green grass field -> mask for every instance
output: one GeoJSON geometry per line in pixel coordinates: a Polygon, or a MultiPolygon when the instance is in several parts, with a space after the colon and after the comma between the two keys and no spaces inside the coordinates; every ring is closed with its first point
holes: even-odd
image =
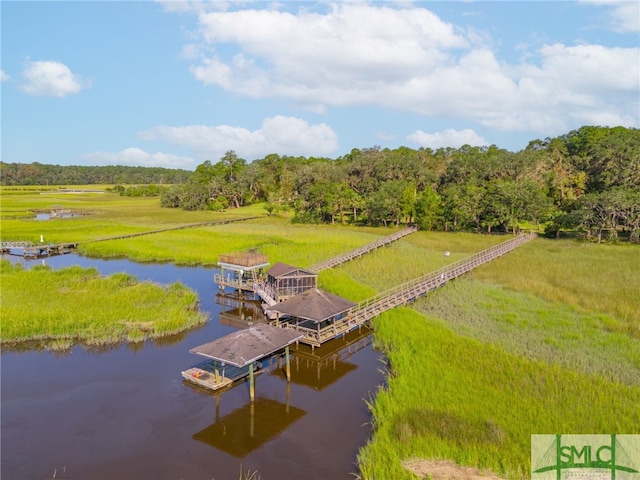
{"type": "Polygon", "coordinates": [[[198,298],[196,294],[179,283],[163,286],[148,282],[138,282],[136,278],[123,272],[106,277],[100,276],[96,270],[71,267],[55,271],[48,267],[36,266],[29,270],[3,259],[0,263],[2,310],[2,326],[0,338],[4,345],[29,340],[39,340],[55,350],[70,347],[75,341],[90,345],[101,345],[123,341],[140,341],[146,338],[157,338],[169,336],[206,322],[208,316],[198,311],[198,298]]]}
{"type": "Polygon", "coordinates": [[[491,470],[504,478],[516,479],[530,478],[530,435],[544,433],[637,433],[640,426],[640,387],[607,381],[601,377],[586,375],[558,365],[524,358],[507,352],[491,343],[484,343],[455,333],[441,319],[425,316],[405,307],[379,316],[375,322],[376,341],[387,352],[390,371],[388,385],[371,400],[375,431],[372,441],[360,451],[359,462],[362,477],[369,479],[412,479],[414,475],[402,469],[402,460],[416,458],[452,460],[461,465],[478,467],[491,470]]]}
{"type": "MultiPolygon", "coordinates": [[[[413,457],[454,460],[460,464],[488,468],[507,478],[525,478],[529,475],[530,435],[536,433],[637,433],[640,429],[640,358],[639,251],[634,245],[598,245],[565,240],[537,239],[431,293],[409,306],[382,315],[374,321],[376,343],[387,355],[388,385],[369,401],[375,429],[372,441],[362,448],[358,459],[363,479],[412,479],[400,462],[413,457]]],[[[187,264],[215,264],[219,254],[254,249],[268,255],[271,263],[279,261],[305,267],[391,234],[395,229],[291,224],[288,217],[266,217],[261,205],[220,213],[161,209],[156,198],[132,198],[113,195],[75,197],[73,206],[57,196],[50,202],[90,213],[81,217],[40,222],[20,214],[47,204],[39,194],[2,191],[2,240],[37,240],[42,233],[51,242],[80,241],[183,224],[261,215],[259,219],[229,224],[177,230],[123,240],[81,244],[81,253],[102,256],[123,256],[140,261],[168,261],[187,264]]],[[[357,302],[503,241],[510,237],[459,233],[419,232],[337,268],[320,272],[320,287],[357,302]]],[[[5,276],[2,272],[3,325],[5,316],[5,276]]]]}

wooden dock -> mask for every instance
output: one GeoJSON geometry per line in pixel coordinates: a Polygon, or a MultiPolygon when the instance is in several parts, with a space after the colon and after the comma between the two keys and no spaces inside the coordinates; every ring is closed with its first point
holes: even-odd
{"type": "Polygon", "coordinates": [[[417,227],[413,226],[401,230],[391,235],[386,236],[378,240],[365,245],[354,250],[350,251],[317,264],[309,268],[309,270],[316,272],[331,268],[364,255],[376,249],[389,244],[417,231],[417,227]]]}
{"type": "Polygon", "coordinates": [[[27,259],[35,259],[70,253],[77,249],[77,243],[47,244],[35,244],[31,242],[2,242],[1,247],[2,254],[12,254],[16,255],[15,250],[21,250],[22,252],[21,256],[27,259]]]}
{"type": "Polygon", "coordinates": [[[76,251],[79,245],[114,240],[119,240],[177,230],[207,226],[214,226],[260,218],[259,216],[239,218],[209,222],[203,222],[172,227],[123,235],[101,238],[79,242],[71,242],[55,244],[36,244],[26,241],[5,241],[1,242],[0,250],[2,254],[20,255],[15,250],[22,250],[22,255],[26,258],[39,258],[70,253],[76,251]]]}
{"type": "Polygon", "coordinates": [[[217,390],[222,389],[232,384],[234,381],[245,377],[232,378],[222,374],[216,368],[213,373],[208,370],[200,367],[193,367],[181,373],[184,379],[208,390],[217,390]]]}
{"type": "Polygon", "coordinates": [[[282,322],[277,322],[278,326],[294,330],[306,334],[299,342],[318,347],[327,341],[345,334],[355,329],[360,328],[371,319],[395,307],[407,304],[431,291],[485,263],[489,262],[503,255],[538,236],[534,233],[522,233],[502,243],[438,270],[395,287],[361,302],[349,310],[343,320],[319,328],[307,327],[297,324],[282,322]]]}
{"type": "MultiPolygon", "coordinates": [[[[195,348],[191,352],[219,362],[221,366],[230,365],[241,369],[248,368],[251,401],[254,401],[254,370],[256,363],[284,349],[286,361],[286,378],[290,381],[290,362],[289,345],[300,342],[311,346],[311,358],[316,348],[321,348],[327,342],[341,337],[345,338],[352,332],[369,326],[368,322],[376,316],[398,306],[405,305],[452,280],[503,255],[537,237],[534,232],[520,234],[508,240],[441,269],[392,288],[357,304],[315,288],[310,289],[267,308],[267,315],[275,313],[275,319],[266,324],[260,323],[195,348]],[[321,315],[314,315],[317,309],[321,315]],[[335,310],[325,311],[329,307],[335,310]]],[[[207,372],[197,366],[182,373],[185,379],[211,390],[217,390],[233,383],[234,379],[215,370],[207,372]]],[[[259,258],[261,264],[253,260],[245,265],[228,264],[236,268],[242,268],[233,283],[238,292],[239,299],[243,297],[243,290],[252,290],[258,294],[255,272],[246,276],[245,269],[264,265],[263,258],[259,258]]],[[[331,363],[337,363],[336,356],[331,356],[331,363]]],[[[248,373],[244,373],[235,378],[244,378],[248,373]]],[[[346,255],[344,261],[354,257],[346,255]]],[[[320,361],[317,368],[323,367],[320,361]]]]}

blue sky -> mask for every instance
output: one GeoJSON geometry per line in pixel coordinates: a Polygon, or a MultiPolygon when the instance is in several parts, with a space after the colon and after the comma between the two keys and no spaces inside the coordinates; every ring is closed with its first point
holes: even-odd
{"type": "Polygon", "coordinates": [[[391,2],[139,1],[2,1],[0,5],[2,42],[1,46],[2,162],[69,165],[135,165],[193,169],[205,160],[216,162],[230,149],[249,161],[270,154],[339,157],[355,148],[408,146],[433,148],[493,144],[516,152],[533,140],[560,135],[585,125],[640,127],[640,2],[635,1],[501,1],[391,2]]]}

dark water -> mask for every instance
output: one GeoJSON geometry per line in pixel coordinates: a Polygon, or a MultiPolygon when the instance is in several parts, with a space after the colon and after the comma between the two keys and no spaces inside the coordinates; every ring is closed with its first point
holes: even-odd
{"type": "Polygon", "coordinates": [[[172,339],[135,345],[117,345],[98,351],[77,347],[66,353],[31,350],[3,350],[1,357],[1,479],[178,479],[237,480],[242,472],[258,472],[261,479],[350,479],[356,470],[356,453],[370,435],[370,416],[364,402],[384,380],[379,373],[379,354],[370,347],[371,337],[364,332],[330,342],[314,352],[303,346],[292,353],[292,381],[288,383],[277,363],[256,378],[256,402],[250,403],[247,382],[215,395],[184,383],[180,373],[201,360],[188,353],[189,349],[236,330],[248,315],[254,315],[248,303],[242,310],[215,302],[218,289],[213,283],[214,269],[177,267],[169,264],[142,265],[124,260],[99,260],[67,255],[48,258],[46,263],[57,269],[69,265],[94,266],[104,275],[124,271],[145,280],[167,283],[179,281],[199,292],[202,310],[210,313],[210,320],[205,326],[172,339]]]}

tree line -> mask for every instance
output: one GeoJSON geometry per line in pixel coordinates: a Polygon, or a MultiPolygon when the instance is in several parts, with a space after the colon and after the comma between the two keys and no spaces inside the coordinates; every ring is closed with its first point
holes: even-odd
{"type": "Polygon", "coordinates": [[[28,164],[20,163],[10,163],[0,162],[0,186],[52,185],[137,184],[171,184],[188,182],[194,172],[188,170],[163,168],[159,167],[116,166],[71,166],[49,165],[36,162],[28,164]]]}
{"type": "Polygon", "coordinates": [[[189,182],[168,188],[161,195],[162,206],[191,210],[202,209],[221,210],[263,201],[269,215],[291,209],[294,221],[309,223],[355,223],[373,225],[394,225],[414,223],[425,229],[515,232],[522,221],[545,226],[548,235],[559,236],[562,231],[578,229],[601,242],[605,234],[615,240],[621,231],[636,243],[640,234],[640,129],[586,126],[558,137],[531,141],[523,151],[511,152],[496,146],[429,149],[412,149],[405,147],[393,149],[372,148],[354,149],[348,154],[335,159],[295,157],[271,154],[249,163],[230,150],[217,162],[206,161],[198,166],[189,182]]]}
{"type": "Polygon", "coordinates": [[[1,185],[114,184],[121,195],[160,195],[161,205],[169,208],[223,210],[263,201],[269,215],[292,210],[294,221],[308,223],[344,223],[374,225],[396,225],[413,223],[424,229],[514,232],[524,222],[543,225],[550,236],[560,236],[562,232],[577,230],[598,241],[606,237],[615,241],[620,234],[636,243],[640,236],[640,130],[634,128],[586,126],[557,137],[533,140],[520,152],[512,152],[495,146],[428,149],[401,147],[394,149],[375,147],[356,149],[338,158],[281,156],[277,152],[249,162],[230,150],[217,162],[206,160],[193,171],[161,168],[113,166],[63,166],[38,164],[0,164],[1,185]],[[125,189],[119,185],[139,185],[125,189]]]}

